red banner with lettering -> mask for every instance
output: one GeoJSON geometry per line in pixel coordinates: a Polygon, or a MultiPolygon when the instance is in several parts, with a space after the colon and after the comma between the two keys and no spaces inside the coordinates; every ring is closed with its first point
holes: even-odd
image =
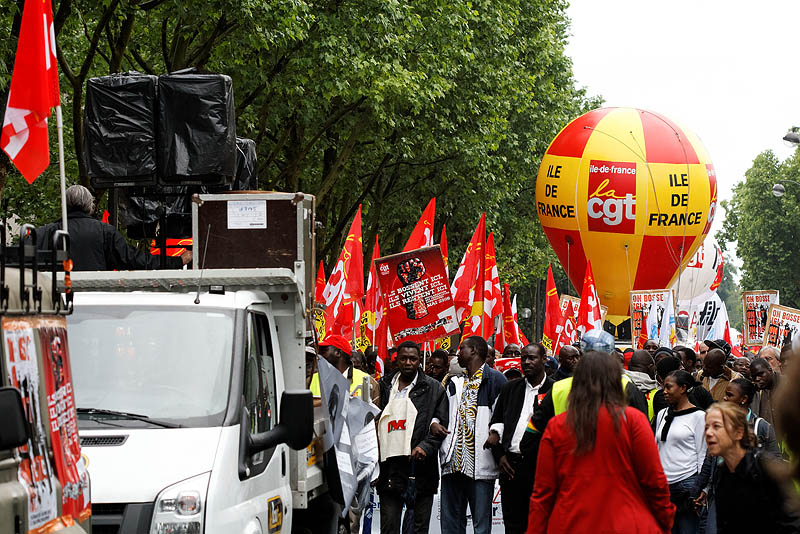
{"type": "Polygon", "coordinates": [[[67,337],[66,323],[63,317],[50,317],[37,320],[41,348],[43,357],[44,379],[56,472],[62,487],[62,514],[65,519],[71,518],[81,523],[91,516],[90,506],[89,481],[86,467],[82,458],[78,433],[67,337]]]}
{"type": "Polygon", "coordinates": [[[408,340],[420,343],[448,336],[458,331],[458,323],[442,255],[439,244],[374,260],[379,284],[386,311],[388,322],[395,344],[408,340]]]}

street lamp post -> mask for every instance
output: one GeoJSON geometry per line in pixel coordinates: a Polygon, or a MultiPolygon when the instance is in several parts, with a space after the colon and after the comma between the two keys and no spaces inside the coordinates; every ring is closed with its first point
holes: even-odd
{"type": "MultiPolygon", "coordinates": [[[[772,192],[774,196],[778,198],[782,197],[785,193],[785,186],[780,183],[775,183],[772,188],[772,192]]],[[[795,181],[790,179],[779,179],[778,182],[790,182],[800,186],[800,182],[795,181]]]]}

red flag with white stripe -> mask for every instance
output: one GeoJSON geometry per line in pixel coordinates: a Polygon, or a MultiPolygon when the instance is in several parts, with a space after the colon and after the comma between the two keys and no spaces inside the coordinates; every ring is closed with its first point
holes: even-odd
{"type": "Polygon", "coordinates": [[[17,49],[6,111],[0,136],[0,146],[28,182],[32,183],[49,165],[49,149],[47,123],[51,108],[60,105],[55,38],[52,14],[51,0],[27,0],[24,6],[17,49]]]}
{"type": "Polygon", "coordinates": [[[405,252],[425,247],[432,246],[434,242],[433,232],[435,213],[435,197],[433,197],[423,212],[417,224],[413,230],[403,250],[405,252]]]}
{"type": "Polygon", "coordinates": [[[326,308],[326,330],[343,336],[349,340],[353,340],[354,303],[364,296],[363,260],[361,222],[361,206],[351,224],[344,246],[335,266],[330,275],[322,295],[326,308]]]}

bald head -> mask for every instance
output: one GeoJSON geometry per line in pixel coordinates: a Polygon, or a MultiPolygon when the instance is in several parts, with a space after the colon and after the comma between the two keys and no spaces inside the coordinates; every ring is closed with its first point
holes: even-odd
{"type": "Polygon", "coordinates": [[[639,372],[648,374],[651,378],[655,378],[655,363],[651,354],[646,350],[636,350],[631,357],[628,367],[630,371],[639,372]]]}
{"type": "Polygon", "coordinates": [[[567,372],[573,372],[580,356],[579,351],[574,347],[570,345],[565,345],[560,350],[558,356],[560,366],[567,372]]]}
{"type": "Polygon", "coordinates": [[[703,362],[703,377],[718,378],[723,372],[726,359],[726,355],[724,351],[720,349],[710,349],[703,362]]]}

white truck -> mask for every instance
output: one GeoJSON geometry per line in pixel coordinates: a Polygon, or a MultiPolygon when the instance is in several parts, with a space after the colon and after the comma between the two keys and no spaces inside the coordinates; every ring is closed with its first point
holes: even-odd
{"type": "Polygon", "coordinates": [[[313,197],[300,194],[262,194],[254,195],[217,195],[194,198],[194,270],[73,273],[74,310],[68,321],[81,443],[92,479],[93,533],[219,533],[274,534],[281,532],[336,532],[336,515],[327,496],[318,438],[324,430],[324,416],[306,388],[305,341],[310,334],[308,280],[313,280],[313,197]],[[252,246],[264,239],[278,239],[277,246],[266,251],[281,258],[264,259],[252,246]],[[252,260],[267,264],[287,264],[267,267],[196,268],[252,260]],[[288,239],[286,227],[296,224],[296,239],[288,239]],[[215,222],[205,223],[204,212],[215,222]],[[295,214],[287,223],[286,212],[295,214]]]}

